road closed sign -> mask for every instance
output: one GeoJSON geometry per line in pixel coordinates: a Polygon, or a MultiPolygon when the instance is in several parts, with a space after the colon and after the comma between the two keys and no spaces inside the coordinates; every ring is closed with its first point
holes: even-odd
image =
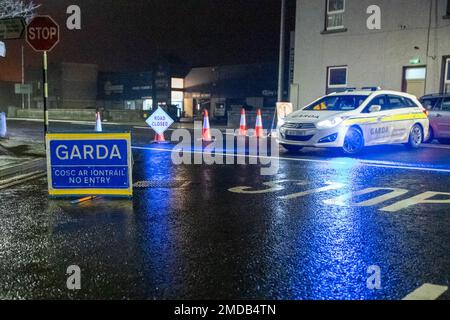
{"type": "Polygon", "coordinates": [[[174,122],[174,121],[163,109],[159,107],[146,121],[149,126],[158,134],[163,134],[174,122]]]}
{"type": "Polygon", "coordinates": [[[47,135],[47,162],[49,195],[57,197],[74,196],[108,196],[131,197],[133,193],[132,185],[131,133],[101,133],[97,134],[89,133],[52,133],[47,135]]]}

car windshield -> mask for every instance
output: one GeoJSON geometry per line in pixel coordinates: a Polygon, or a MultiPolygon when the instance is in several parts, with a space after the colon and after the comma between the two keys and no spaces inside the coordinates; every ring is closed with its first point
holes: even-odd
{"type": "Polygon", "coordinates": [[[335,95],[333,96],[328,96],[321,99],[304,108],[303,110],[308,111],[349,111],[354,110],[361,106],[363,102],[368,98],[364,95],[335,95]]]}

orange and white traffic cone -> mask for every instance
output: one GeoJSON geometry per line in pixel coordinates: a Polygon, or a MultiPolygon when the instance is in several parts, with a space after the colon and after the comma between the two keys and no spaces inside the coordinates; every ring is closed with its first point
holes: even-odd
{"type": "Polygon", "coordinates": [[[210,142],[213,141],[211,134],[211,130],[210,127],[208,110],[206,108],[204,111],[204,116],[202,132],[202,140],[206,142],[210,142]]]}
{"type": "Polygon", "coordinates": [[[159,143],[159,144],[163,143],[167,143],[166,139],[165,141],[164,133],[161,134],[155,133],[155,138],[153,142],[154,143],[159,143]]]}
{"type": "Polygon", "coordinates": [[[262,118],[261,111],[262,110],[258,109],[257,114],[255,130],[255,137],[261,138],[264,137],[263,129],[262,118]]]}
{"type": "Polygon", "coordinates": [[[95,132],[102,132],[102,125],[100,112],[96,112],[96,119],[95,132]]]}
{"type": "Polygon", "coordinates": [[[246,136],[247,134],[246,116],[246,113],[244,108],[242,108],[241,112],[240,127],[239,132],[239,136],[246,136]]]}

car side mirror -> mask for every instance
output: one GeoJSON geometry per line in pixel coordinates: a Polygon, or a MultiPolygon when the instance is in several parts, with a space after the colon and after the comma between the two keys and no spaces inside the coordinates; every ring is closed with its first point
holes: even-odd
{"type": "Polygon", "coordinates": [[[373,113],[380,112],[382,108],[380,105],[372,105],[369,109],[369,113],[373,113]]]}

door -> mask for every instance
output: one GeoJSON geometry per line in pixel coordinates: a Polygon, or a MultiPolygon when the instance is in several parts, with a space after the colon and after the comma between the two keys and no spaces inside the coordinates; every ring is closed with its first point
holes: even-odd
{"type": "Polygon", "coordinates": [[[390,109],[389,102],[386,95],[381,95],[374,98],[373,99],[364,110],[361,115],[363,119],[368,119],[365,123],[361,124],[363,131],[366,145],[370,145],[381,144],[385,143],[389,141],[393,129],[392,122],[385,122],[384,119],[392,114],[390,109]],[[381,111],[369,113],[370,108],[375,105],[381,106],[381,111]]]}
{"type": "Polygon", "coordinates": [[[403,143],[408,141],[412,127],[415,123],[415,121],[411,115],[417,113],[419,110],[417,105],[409,98],[397,95],[388,95],[389,107],[391,112],[389,116],[383,119],[386,122],[391,122],[392,129],[389,143],[403,143]]]}
{"type": "Polygon", "coordinates": [[[442,68],[442,75],[441,92],[445,94],[448,93],[450,93],[450,56],[445,56],[443,57],[442,68]]]}
{"type": "Polygon", "coordinates": [[[414,95],[419,98],[425,94],[426,76],[426,66],[416,66],[414,67],[404,67],[403,72],[403,78],[402,91],[410,94],[414,95]]]}
{"type": "Polygon", "coordinates": [[[441,106],[441,110],[439,111],[434,112],[435,116],[434,115],[433,120],[435,123],[438,131],[439,132],[435,133],[436,137],[441,138],[450,138],[450,97],[447,97],[443,99],[441,106]]]}

